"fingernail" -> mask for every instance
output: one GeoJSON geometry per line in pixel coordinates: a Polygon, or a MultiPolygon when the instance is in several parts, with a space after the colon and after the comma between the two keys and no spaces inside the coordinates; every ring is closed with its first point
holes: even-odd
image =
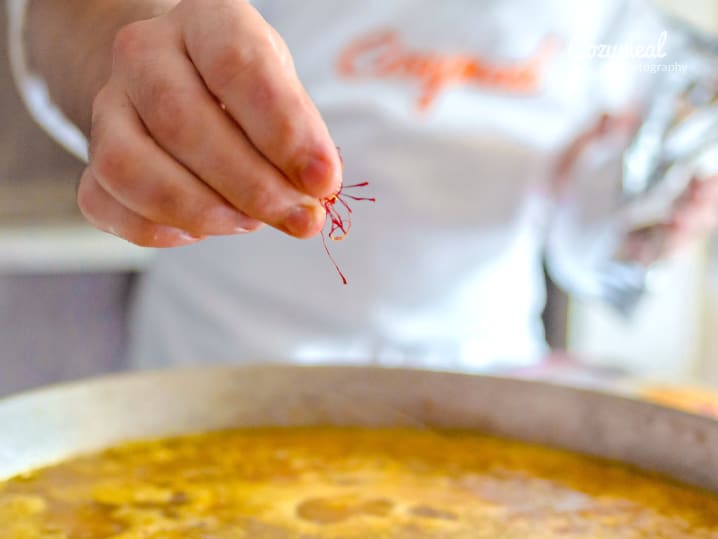
{"type": "Polygon", "coordinates": [[[204,238],[200,236],[195,236],[190,234],[186,232],[181,232],[178,236],[180,240],[190,242],[195,242],[200,240],[204,238]]]}
{"type": "Polygon", "coordinates": [[[323,159],[312,158],[302,171],[300,179],[303,184],[308,187],[316,186],[326,180],[327,176],[328,176],[330,167],[323,159]]]}
{"type": "Polygon", "coordinates": [[[339,169],[330,161],[316,157],[311,159],[300,173],[300,180],[303,186],[314,196],[321,196],[327,194],[324,192],[331,189],[336,185],[337,189],[340,183],[340,178],[335,176],[340,175],[339,169]]]}
{"type": "Polygon", "coordinates": [[[291,210],[284,223],[285,228],[293,235],[298,236],[304,236],[314,227],[315,221],[315,212],[314,207],[301,205],[295,207],[291,210]]]}

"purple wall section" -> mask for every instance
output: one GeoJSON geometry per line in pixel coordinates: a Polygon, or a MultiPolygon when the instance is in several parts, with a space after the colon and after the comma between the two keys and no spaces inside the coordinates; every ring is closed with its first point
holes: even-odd
{"type": "MultiPolygon", "coordinates": [[[[83,274],[60,276],[18,276],[1,274],[0,279],[0,395],[48,383],[86,376],[121,368],[125,328],[125,306],[129,280],[126,275],[108,274],[101,275],[83,274]]],[[[75,184],[82,166],[47,137],[30,119],[21,103],[10,75],[6,56],[5,4],[0,0],[0,183],[3,199],[0,203],[0,226],[49,222],[69,218],[77,219],[77,208],[64,202],[74,199],[75,184]],[[51,182],[58,187],[38,199],[34,186],[51,182]],[[69,194],[58,200],[55,193],[62,188],[69,194]],[[25,192],[20,187],[32,187],[25,192]]]]}
{"type": "Polygon", "coordinates": [[[80,274],[51,276],[0,276],[0,396],[45,384],[81,378],[122,369],[126,331],[126,306],[131,283],[130,276],[123,274],[80,274]]]}

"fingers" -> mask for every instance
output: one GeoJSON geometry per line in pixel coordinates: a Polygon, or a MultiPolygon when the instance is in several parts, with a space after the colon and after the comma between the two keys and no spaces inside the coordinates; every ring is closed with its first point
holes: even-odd
{"type": "MultiPolygon", "coordinates": [[[[210,92],[225,105],[230,115],[242,128],[251,142],[263,156],[285,175],[288,180],[304,192],[318,198],[330,196],[339,189],[341,182],[341,166],[334,144],[322,119],[298,79],[286,47],[278,35],[248,2],[214,1],[215,9],[206,9],[204,24],[184,25],[183,40],[189,55],[210,92]]],[[[188,2],[183,6],[189,13],[194,2],[188,2]]],[[[185,12],[180,7],[176,16],[183,16],[185,12]]]]}
{"type": "Polygon", "coordinates": [[[671,225],[674,233],[678,236],[687,238],[698,237],[713,232],[718,224],[718,180],[714,179],[705,180],[693,180],[685,194],[679,202],[672,219],[671,225]]]}
{"type": "Polygon", "coordinates": [[[559,194],[568,187],[573,178],[575,165],[587,149],[593,144],[605,137],[614,136],[620,136],[625,138],[625,143],[628,144],[629,138],[636,130],[640,121],[639,117],[633,109],[628,109],[618,114],[602,113],[596,122],[578,136],[566,147],[557,160],[554,173],[555,180],[552,186],[555,192],[559,194]]]}
{"type": "Polygon", "coordinates": [[[622,259],[647,266],[654,263],[671,252],[672,248],[672,237],[670,225],[659,223],[631,231],[625,239],[619,251],[619,255],[622,259]]]}
{"type": "Polygon", "coordinates": [[[237,233],[255,229],[264,222],[298,237],[309,237],[321,231],[326,215],[320,199],[337,192],[341,183],[341,162],[325,125],[296,76],[288,51],[277,34],[247,2],[232,0],[183,0],[168,15],[127,25],[115,36],[112,77],[94,102],[91,162],[82,179],[80,194],[82,210],[95,225],[142,245],[169,245],[186,243],[208,235],[237,233]]]}
{"type": "MultiPolygon", "coordinates": [[[[718,179],[714,178],[692,180],[683,196],[678,200],[670,220],[667,224],[657,225],[662,229],[664,238],[660,255],[664,256],[674,254],[692,243],[715,231],[718,226],[718,179]]],[[[641,241],[642,245],[647,242],[641,241]]]]}
{"type": "Polygon", "coordinates": [[[148,247],[173,247],[191,244],[201,240],[201,237],[195,237],[180,229],[154,223],[123,206],[113,197],[103,189],[88,167],[83,173],[78,192],[78,204],[82,212],[89,222],[99,229],[121,237],[137,245],[148,247]]]}
{"type": "Polygon", "coordinates": [[[161,149],[148,134],[128,99],[121,91],[110,86],[101,92],[96,99],[92,131],[93,144],[91,149],[90,172],[106,193],[116,199],[119,204],[153,223],[179,228],[194,236],[244,233],[261,225],[235,209],[218,194],[161,149]]]}
{"type": "Polygon", "coordinates": [[[166,152],[235,207],[248,216],[299,237],[309,237],[319,232],[324,223],[325,213],[317,198],[301,192],[254,147],[230,116],[223,111],[216,100],[208,91],[188,58],[171,48],[155,49],[152,55],[119,59],[118,68],[129,80],[127,87],[128,96],[149,133],[166,152]],[[162,69],[151,68],[156,64],[162,65],[162,69]]]}
{"type": "Polygon", "coordinates": [[[718,178],[692,180],[682,197],[678,200],[670,220],[665,223],[660,223],[632,231],[622,246],[622,256],[632,261],[648,265],[659,259],[673,254],[695,241],[715,231],[718,226],[718,178]]]}

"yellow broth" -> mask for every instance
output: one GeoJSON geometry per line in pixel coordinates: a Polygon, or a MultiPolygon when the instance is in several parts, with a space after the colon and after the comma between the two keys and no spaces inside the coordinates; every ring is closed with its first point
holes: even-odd
{"type": "Polygon", "coordinates": [[[299,538],[303,539],[434,538],[450,539],[601,538],[718,538],[718,496],[617,464],[547,448],[468,432],[403,429],[318,428],[310,427],[239,430],[129,444],[53,466],[0,484],[0,537],[14,539],[175,539],[299,538]]]}

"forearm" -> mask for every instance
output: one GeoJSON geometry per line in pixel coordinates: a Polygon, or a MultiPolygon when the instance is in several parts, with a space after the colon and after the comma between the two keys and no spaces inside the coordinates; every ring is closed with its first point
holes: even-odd
{"type": "Polygon", "coordinates": [[[109,77],[112,59],[112,41],[118,29],[128,23],[153,17],[166,12],[176,5],[179,0],[62,0],[30,0],[27,14],[25,40],[27,55],[31,68],[44,78],[53,101],[62,109],[66,116],[86,134],[90,131],[92,103],[96,94],[109,77]]]}

